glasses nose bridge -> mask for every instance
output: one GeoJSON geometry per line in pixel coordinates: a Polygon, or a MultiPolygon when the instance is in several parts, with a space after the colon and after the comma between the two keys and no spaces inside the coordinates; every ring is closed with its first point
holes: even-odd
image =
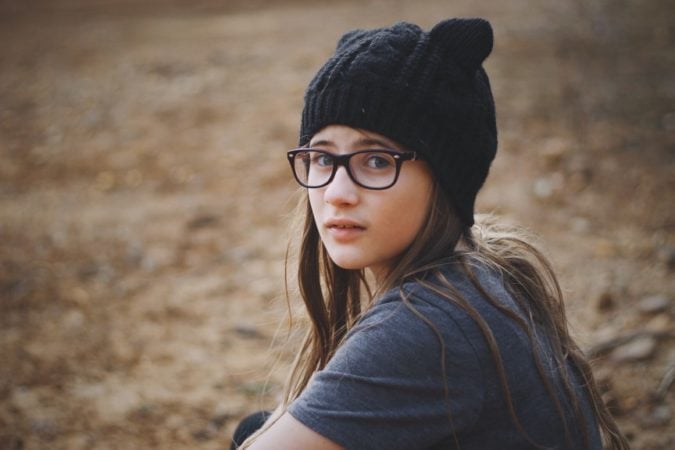
{"type": "Polygon", "coordinates": [[[340,155],[335,156],[333,160],[333,174],[331,177],[331,181],[333,180],[339,168],[343,167],[351,181],[357,184],[359,184],[354,175],[350,167],[351,158],[355,155],[355,153],[346,154],[340,155]]]}

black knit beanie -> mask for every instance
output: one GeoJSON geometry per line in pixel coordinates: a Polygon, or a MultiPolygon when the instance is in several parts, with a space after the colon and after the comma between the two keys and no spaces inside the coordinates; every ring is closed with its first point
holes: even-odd
{"type": "Polygon", "coordinates": [[[335,53],[319,71],[306,90],[299,145],[305,146],[314,134],[330,124],[340,124],[371,131],[386,136],[409,150],[417,151],[428,162],[464,224],[470,227],[474,222],[473,215],[475,198],[486,178],[497,148],[497,135],[494,103],[487,75],[481,65],[492,50],[493,34],[489,22],[481,19],[449,19],[438,24],[428,33],[411,23],[398,23],[391,27],[371,30],[355,30],[347,33],[340,39],[335,53]]]}

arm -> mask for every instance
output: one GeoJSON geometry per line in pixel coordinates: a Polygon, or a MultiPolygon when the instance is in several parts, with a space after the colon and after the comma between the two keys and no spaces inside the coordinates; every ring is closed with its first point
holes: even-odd
{"type": "Polygon", "coordinates": [[[449,303],[444,299],[431,298],[429,302],[409,295],[410,308],[401,302],[397,291],[371,307],[353,329],[324,369],[318,371],[300,396],[289,405],[289,412],[296,419],[323,436],[347,448],[357,448],[363,450],[407,450],[429,448],[456,434],[462,433],[473,425],[482,409],[484,394],[484,384],[480,363],[473,348],[455,321],[452,309],[442,310],[435,303],[445,306],[449,303]],[[449,422],[449,411],[453,413],[449,422]]]}
{"type": "Polygon", "coordinates": [[[473,349],[451,317],[436,307],[411,296],[409,300],[415,304],[416,314],[394,297],[390,301],[378,303],[367,312],[325,368],[315,373],[311,382],[283,415],[262,434],[250,448],[256,450],[299,450],[357,448],[365,450],[406,450],[428,448],[472,426],[482,408],[484,388],[480,364],[473,349]],[[443,349],[433,328],[443,331],[442,342],[452,343],[443,349]],[[421,320],[418,314],[431,320],[433,327],[421,320]],[[452,411],[452,422],[448,420],[448,410],[452,411]],[[442,356],[446,359],[444,371],[441,362],[442,356]]]}
{"type": "Polygon", "coordinates": [[[248,448],[251,450],[344,450],[342,447],[312,430],[294,418],[287,411],[248,448]]]}

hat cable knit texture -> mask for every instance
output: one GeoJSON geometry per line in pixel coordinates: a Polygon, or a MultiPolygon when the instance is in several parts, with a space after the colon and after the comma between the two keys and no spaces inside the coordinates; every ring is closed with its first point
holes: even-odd
{"type": "Polygon", "coordinates": [[[428,33],[413,24],[401,22],[387,28],[349,31],[339,40],[335,53],[317,73],[306,91],[299,142],[302,147],[321,129],[332,124],[341,124],[382,134],[408,149],[419,152],[428,163],[466,226],[473,224],[475,198],[486,178],[497,148],[497,134],[494,103],[487,75],[481,65],[493,48],[493,34],[490,23],[482,19],[450,19],[439,23],[428,33]]]}

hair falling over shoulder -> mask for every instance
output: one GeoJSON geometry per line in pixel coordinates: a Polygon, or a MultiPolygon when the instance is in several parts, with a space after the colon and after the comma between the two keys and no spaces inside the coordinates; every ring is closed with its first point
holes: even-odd
{"type": "MultiPolygon", "coordinates": [[[[281,410],[285,409],[305,389],[314,373],[324,367],[340,345],[346,334],[373,300],[384,292],[402,285],[406,281],[417,281],[464,308],[479,326],[490,349],[514,423],[525,434],[513,406],[501,354],[487,323],[444,278],[440,271],[441,267],[449,262],[458,263],[481,293],[515,322],[528,335],[535,354],[535,363],[547,389],[562,418],[562,408],[559,396],[545,375],[534,334],[535,324],[549,336],[556,364],[563,368],[568,361],[577,369],[587,389],[605,449],[626,450],[629,446],[604,403],[587,359],[569,334],[562,293],[552,267],[543,254],[531,244],[531,238],[520,228],[500,224],[493,216],[477,215],[475,224],[470,228],[464,227],[440,188],[436,186],[425,224],[412,244],[400,257],[386,279],[372,291],[363,270],[345,270],[332,263],[322,243],[308,203],[301,201],[304,219],[297,255],[298,266],[297,283],[309,320],[309,325],[287,380],[281,410]],[[525,314],[520,315],[499,304],[480,284],[472,269],[476,264],[488,267],[501,275],[518,306],[525,314]]],[[[564,395],[568,396],[579,419],[582,414],[568,373],[563,373],[564,395]]],[[[587,437],[589,433],[578,419],[587,437]]]]}
{"type": "MultiPolygon", "coordinates": [[[[562,368],[567,359],[579,373],[589,396],[594,414],[600,428],[605,448],[625,450],[631,448],[619,429],[602,399],[588,360],[569,334],[562,292],[552,267],[544,255],[531,243],[533,239],[521,228],[500,223],[492,215],[477,215],[475,225],[464,234],[468,249],[462,259],[465,263],[469,257],[492,268],[502,274],[506,285],[519,307],[528,314],[529,320],[525,321],[517,315],[505,310],[503,311],[526,331],[535,350],[536,364],[548,391],[562,414],[559,402],[552,387],[547,382],[539,357],[537,342],[533,335],[534,323],[542,328],[549,338],[553,349],[553,356],[557,365],[562,368]]],[[[563,380],[565,392],[572,400],[577,418],[581,416],[578,400],[572,388],[569,373],[563,370],[563,380]]],[[[496,347],[493,351],[493,356],[499,357],[496,347]]],[[[489,294],[483,291],[484,295],[489,299],[489,294]]],[[[467,271],[471,277],[470,267],[467,271]]]]}

